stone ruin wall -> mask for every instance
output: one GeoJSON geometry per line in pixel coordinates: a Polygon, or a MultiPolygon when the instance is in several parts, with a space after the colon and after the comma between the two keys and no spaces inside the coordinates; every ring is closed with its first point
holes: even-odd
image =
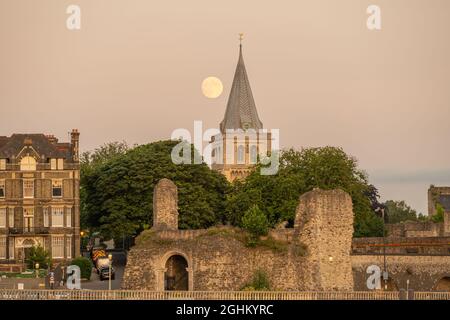
{"type": "MultiPolygon", "coordinates": [[[[239,238],[243,230],[227,227],[204,230],[174,230],[173,225],[169,228],[161,228],[160,218],[155,219],[156,223],[151,231],[146,231],[138,237],[136,246],[130,250],[122,284],[123,289],[164,290],[164,281],[165,263],[171,256],[176,254],[184,257],[188,263],[189,290],[241,290],[243,286],[249,282],[256,270],[264,270],[268,276],[273,290],[294,290],[298,291],[321,290],[351,290],[353,286],[350,252],[351,248],[351,237],[353,230],[353,216],[351,199],[349,195],[339,190],[326,191],[314,190],[301,196],[297,210],[296,226],[292,229],[272,229],[269,234],[272,238],[285,243],[285,247],[281,250],[264,247],[249,248],[239,238]]],[[[166,221],[173,221],[165,214],[173,211],[160,207],[153,211],[156,216],[162,212],[166,221]]],[[[170,206],[173,210],[173,201],[166,201],[170,206]]],[[[171,188],[169,196],[174,194],[171,188]]]]}

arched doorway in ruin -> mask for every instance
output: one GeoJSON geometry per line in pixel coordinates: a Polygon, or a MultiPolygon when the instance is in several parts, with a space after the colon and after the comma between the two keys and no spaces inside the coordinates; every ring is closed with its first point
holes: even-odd
{"type": "Polygon", "coordinates": [[[188,263],[186,259],[182,255],[174,254],[168,258],[165,264],[164,281],[164,290],[173,290],[180,291],[189,290],[189,274],[188,263]]]}
{"type": "Polygon", "coordinates": [[[443,278],[442,278],[437,282],[435,286],[434,291],[450,291],[450,277],[445,277],[443,278]]]}

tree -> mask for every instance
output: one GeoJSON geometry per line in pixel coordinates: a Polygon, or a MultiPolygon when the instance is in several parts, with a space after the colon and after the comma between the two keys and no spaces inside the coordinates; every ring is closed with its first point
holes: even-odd
{"type": "Polygon", "coordinates": [[[85,257],[78,257],[74,259],[73,259],[71,263],[71,265],[77,265],[80,269],[81,274],[81,278],[85,279],[90,280],[91,275],[93,266],[91,260],[85,257]]]}
{"type": "Polygon", "coordinates": [[[315,188],[320,188],[326,190],[339,188],[349,193],[352,198],[355,217],[354,228],[356,237],[367,236],[381,236],[383,223],[381,218],[376,215],[372,207],[378,198],[378,193],[375,187],[369,184],[366,173],[358,168],[356,159],[346,154],[341,148],[330,147],[310,148],[299,151],[292,149],[281,152],[279,172],[275,175],[265,176],[260,174],[261,164],[256,169],[244,182],[238,182],[234,184],[232,193],[228,196],[227,211],[227,218],[233,223],[240,220],[241,215],[253,205],[257,204],[267,217],[270,227],[282,221],[288,221],[290,226],[293,225],[296,209],[300,195],[315,188]]]}
{"type": "Polygon", "coordinates": [[[257,205],[253,205],[250,209],[247,210],[242,218],[241,226],[250,233],[250,239],[249,244],[254,245],[258,240],[260,236],[267,235],[269,228],[269,224],[266,215],[262,211],[257,205]]]}
{"type": "Polygon", "coordinates": [[[217,172],[213,171],[205,164],[174,164],[171,159],[171,151],[180,141],[161,141],[138,146],[121,153],[113,155],[110,159],[96,163],[83,172],[81,183],[85,193],[83,206],[86,214],[86,224],[91,228],[99,230],[105,238],[122,239],[123,236],[134,236],[152,225],[152,202],[154,185],[162,178],[167,178],[173,181],[178,187],[179,225],[180,229],[191,229],[206,228],[215,224],[224,222],[225,200],[229,185],[224,176],[217,172]]]}
{"type": "Polygon", "coordinates": [[[34,269],[36,265],[36,263],[38,263],[40,268],[42,269],[46,269],[49,267],[51,260],[49,252],[42,247],[43,246],[37,245],[39,246],[34,246],[30,248],[29,255],[27,261],[26,260],[29,269],[34,269]]]}
{"type": "Polygon", "coordinates": [[[397,223],[405,221],[418,221],[418,216],[417,212],[405,203],[405,201],[399,201],[389,200],[384,203],[386,209],[387,221],[390,223],[397,223]]]}
{"type": "Polygon", "coordinates": [[[94,175],[95,170],[114,158],[125,154],[129,149],[129,148],[126,142],[111,142],[103,145],[93,151],[88,151],[81,154],[80,161],[80,169],[81,173],[80,182],[80,220],[81,228],[84,229],[88,228],[89,224],[88,218],[89,214],[87,206],[86,208],[88,194],[85,186],[90,182],[85,180],[88,179],[94,175]]]}

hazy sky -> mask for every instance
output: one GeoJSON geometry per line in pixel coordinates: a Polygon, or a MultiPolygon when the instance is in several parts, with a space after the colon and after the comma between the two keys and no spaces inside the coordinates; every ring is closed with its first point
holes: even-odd
{"type": "Polygon", "coordinates": [[[194,120],[203,120],[206,127],[217,127],[222,119],[238,55],[238,32],[245,33],[243,53],[259,115],[266,128],[280,128],[281,147],[338,146],[357,158],[385,199],[404,199],[420,211],[426,212],[426,191],[429,184],[450,185],[450,0],[321,0],[295,1],[229,0],[225,1],[199,0],[184,1],[110,0],[0,0],[0,135],[9,135],[15,132],[37,132],[52,133],[66,141],[69,129],[78,128],[81,132],[81,148],[86,151],[109,141],[124,140],[131,144],[169,138],[175,128],[192,129],[194,120]],[[216,76],[224,82],[224,93],[218,99],[206,99],[200,91],[201,81],[208,76],[216,76]],[[81,30],[69,31],[66,27],[66,7],[75,3],[81,7],[81,30]],[[382,27],[381,31],[368,31],[366,8],[372,3],[381,7],[382,27]]]}

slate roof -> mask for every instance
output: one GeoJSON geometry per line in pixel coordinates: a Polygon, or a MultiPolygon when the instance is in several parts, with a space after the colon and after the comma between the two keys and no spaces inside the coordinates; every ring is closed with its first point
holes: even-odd
{"type": "Polygon", "coordinates": [[[42,134],[14,134],[10,137],[0,137],[0,158],[6,158],[10,159],[18,156],[22,149],[27,146],[31,146],[40,156],[44,156],[46,158],[63,158],[67,160],[72,160],[71,149],[70,143],[57,143],[55,138],[50,138],[42,134]],[[51,141],[52,139],[56,141],[53,144],[51,141]]]}
{"type": "Polygon", "coordinates": [[[239,54],[239,58],[234,77],[230,93],[224,118],[220,124],[220,129],[222,133],[227,129],[253,129],[257,130],[263,128],[263,125],[259,118],[251,89],[242,54],[242,45],[240,45],[239,54]]]}

